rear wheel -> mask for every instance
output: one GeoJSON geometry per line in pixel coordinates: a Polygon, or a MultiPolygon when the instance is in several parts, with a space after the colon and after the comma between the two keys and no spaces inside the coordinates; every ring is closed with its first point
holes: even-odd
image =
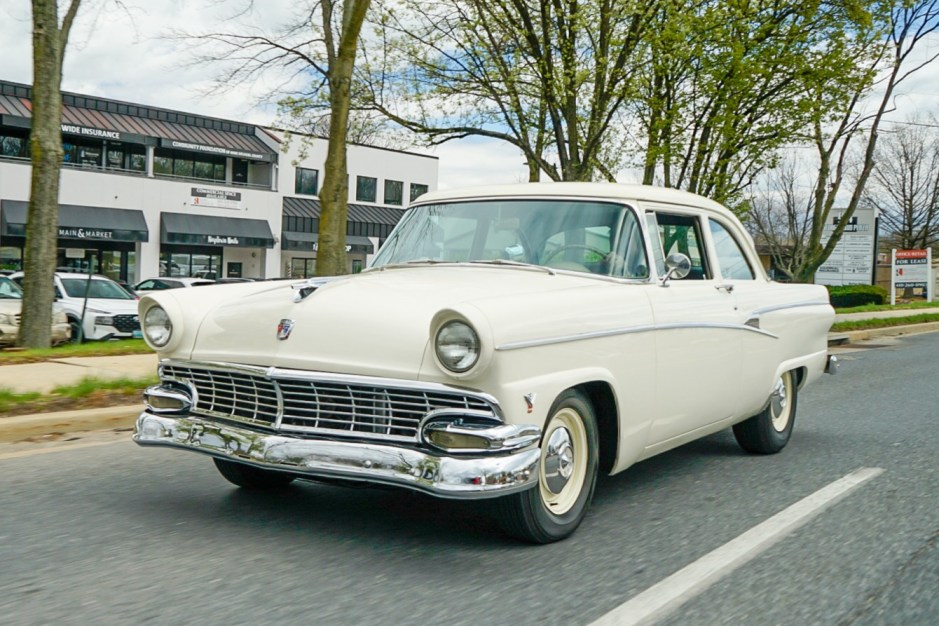
{"type": "Polygon", "coordinates": [[[295,479],[293,475],[275,471],[262,469],[240,463],[218,458],[212,458],[220,474],[231,483],[246,489],[257,490],[273,490],[285,487],[295,479]]]}
{"type": "Polygon", "coordinates": [[[498,499],[499,522],[508,534],[523,540],[543,544],[561,540],[571,535],[585,517],[595,488],[598,465],[598,434],[595,415],[589,400],[579,391],[569,390],[560,395],[549,413],[549,418],[543,433],[538,486],[523,492],[498,499]]]}
{"type": "Polygon", "coordinates": [[[782,374],[777,380],[766,408],[760,413],[733,427],[733,432],[739,445],[748,452],[762,454],[772,454],[781,451],[790,439],[795,420],[797,404],[797,389],[795,377],[791,370],[782,374]]]}

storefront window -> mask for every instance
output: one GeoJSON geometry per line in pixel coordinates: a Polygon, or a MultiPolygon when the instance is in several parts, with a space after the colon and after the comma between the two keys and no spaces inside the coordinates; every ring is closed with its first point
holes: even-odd
{"type": "Polygon", "coordinates": [[[29,158],[28,133],[25,131],[20,131],[12,129],[5,129],[0,132],[0,156],[10,158],[29,158]]]}
{"type": "Polygon", "coordinates": [[[143,145],[114,142],[110,141],[106,143],[106,167],[110,169],[141,172],[145,171],[146,163],[146,149],[143,145]]]}
{"type": "Polygon", "coordinates": [[[307,278],[315,276],[315,258],[293,258],[291,262],[289,278],[307,278]]]}
{"type": "Polygon", "coordinates": [[[377,178],[360,176],[357,176],[356,191],[356,201],[376,202],[377,188],[377,178]]]}
{"type": "Polygon", "coordinates": [[[295,176],[295,193],[305,195],[316,195],[318,192],[318,170],[303,168],[297,168],[295,176]]]}
{"type": "Polygon", "coordinates": [[[210,181],[225,181],[225,158],[211,155],[199,155],[195,156],[190,152],[181,151],[162,148],[157,148],[154,152],[154,175],[173,176],[210,181]]]}
{"type": "Polygon", "coordinates": [[[18,271],[22,269],[22,250],[17,247],[0,247],[0,269],[7,270],[18,271]]]}
{"type": "Polygon", "coordinates": [[[384,180],[384,204],[400,206],[403,202],[403,181],[388,180],[384,180]]]}
{"type": "Polygon", "coordinates": [[[220,278],[222,274],[222,255],[220,249],[205,248],[205,251],[186,252],[165,250],[161,253],[160,272],[160,277],[195,277],[213,279],[220,278]]]}
{"type": "Polygon", "coordinates": [[[423,184],[411,183],[410,186],[410,201],[412,202],[423,194],[427,193],[428,189],[428,185],[423,184]]]}

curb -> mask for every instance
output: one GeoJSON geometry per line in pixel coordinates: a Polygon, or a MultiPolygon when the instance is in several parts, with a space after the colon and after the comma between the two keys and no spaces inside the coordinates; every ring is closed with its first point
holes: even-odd
{"type": "Polygon", "coordinates": [[[0,417],[0,442],[18,441],[31,437],[47,435],[54,433],[66,433],[112,429],[129,429],[133,427],[137,417],[145,408],[143,404],[136,405],[100,408],[8,417],[0,417]]]}
{"type": "Polygon", "coordinates": [[[838,339],[838,345],[849,345],[855,342],[867,340],[882,337],[890,337],[908,335],[914,335],[935,332],[939,332],[939,322],[929,322],[925,323],[852,331],[843,331],[833,335],[829,335],[829,345],[832,345],[832,339],[838,339]]]}

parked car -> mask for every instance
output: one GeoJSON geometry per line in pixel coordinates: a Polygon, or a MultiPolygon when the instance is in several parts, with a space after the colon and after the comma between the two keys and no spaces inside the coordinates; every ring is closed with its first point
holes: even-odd
{"type": "Polygon", "coordinates": [[[160,277],[154,278],[146,279],[137,283],[133,288],[136,293],[141,295],[149,292],[188,287],[203,286],[214,284],[215,281],[197,278],[183,277],[160,277]]]}
{"type": "MultiPolygon", "coordinates": [[[[66,313],[71,329],[72,340],[76,342],[80,336],[84,340],[104,340],[114,338],[140,338],[141,334],[137,309],[138,299],[114,281],[104,276],[83,274],[62,272],[56,272],[54,276],[56,301],[66,313]],[[84,332],[80,334],[82,319],[84,332]]],[[[21,285],[23,278],[23,272],[16,272],[10,277],[21,285]]]]}
{"type": "Polygon", "coordinates": [[[711,200],[675,190],[616,184],[563,183],[521,185],[429,193],[416,201],[390,235],[369,269],[360,274],[286,284],[266,282],[147,294],[139,304],[146,341],[159,353],[161,384],[148,389],[133,437],[138,444],[171,446],[210,455],[224,478],[246,489],[274,489],[300,478],[403,486],[447,498],[492,498],[504,530],[524,540],[543,544],[570,536],[587,513],[599,472],[618,473],[649,457],[729,427],[744,450],[759,454],[777,453],[787,445],[795,422],[798,391],[838,364],[827,350],[827,332],[835,316],[823,286],[774,283],[767,278],[750,238],[733,213],[711,200]]]}
{"type": "MultiPolygon", "coordinates": [[[[13,280],[5,276],[0,276],[0,347],[6,347],[16,344],[21,319],[22,297],[22,290],[13,280]]],[[[70,327],[65,313],[60,306],[54,303],[53,308],[51,334],[52,345],[56,345],[70,341],[70,327]]]]}

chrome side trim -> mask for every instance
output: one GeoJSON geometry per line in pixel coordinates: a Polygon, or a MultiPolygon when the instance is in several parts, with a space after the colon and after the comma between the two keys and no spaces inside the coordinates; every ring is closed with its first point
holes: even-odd
{"type": "Polygon", "coordinates": [[[804,302],[775,305],[757,309],[751,312],[750,317],[759,316],[763,314],[773,312],[790,309],[819,306],[830,306],[830,301],[804,301],[804,302]]]}
{"type": "Polygon", "coordinates": [[[605,337],[652,332],[662,330],[672,330],[702,328],[715,329],[737,330],[753,332],[775,339],[780,338],[776,334],[744,324],[696,323],[675,323],[673,324],[655,324],[596,331],[541,339],[527,340],[507,343],[496,346],[495,351],[504,351],[557,344],[605,337]]]}
{"type": "Polygon", "coordinates": [[[219,424],[191,416],[175,416],[155,415],[145,411],[137,419],[133,440],[138,444],[180,448],[269,470],[282,471],[302,477],[338,478],[404,487],[447,498],[466,499],[492,498],[532,488],[537,484],[540,460],[540,448],[532,447],[507,454],[479,456],[456,456],[436,455],[411,448],[380,444],[296,438],[256,432],[236,426],[219,424]]]}

